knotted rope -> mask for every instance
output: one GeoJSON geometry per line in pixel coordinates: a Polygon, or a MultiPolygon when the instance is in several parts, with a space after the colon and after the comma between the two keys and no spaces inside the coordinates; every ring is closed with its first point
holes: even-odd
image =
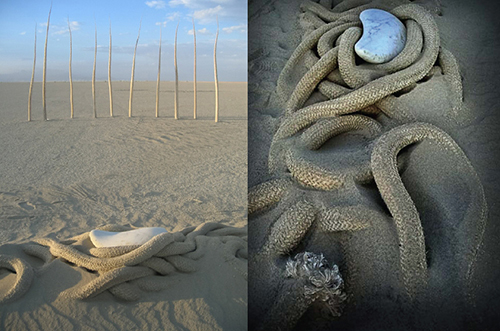
{"type": "MultiPolygon", "coordinates": [[[[91,247],[87,253],[68,243],[75,240],[60,242],[48,238],[34,239],[35,244],[23,244],[23,251],[27,254],[42,259],[45,263],[49,263],[55,258],[61,258],[75,265],[98,273],[98,277],[83,285],[68,289],[63,294],[75,299],[84,299],[92,297],[108,290],[117,298],[128,301],[138,300],[141,296],[139,289],[146,291],[159,291],[164,287],[155,279],[147,276],[161,275],[165,276],[176,272],[191,273],[196,271],[196,261],[203,257],[205,253],[207,240],[211,237],[218,237],[223,244],[223,255],[246,279],[247,240],[247,230],[243,228],[236,228],[217,223],[205,223],[173,233],[163,233],[158,235],[141,245],[110,247],[91,247]]],[[[22,259],[4,255],[0,255],[0,267],[8,268],[17,273],[17,281],[4,297],[0,299],[0,303],[16,300],[27,292],[34,278],[33,268],[22,259]]],[[[117,232],[131,230],[130,227],[111,225],[102,227],[101,230],[117,232]]],[[[72,239],[85,240],[89,238],[89,232],[72,239]]]]}

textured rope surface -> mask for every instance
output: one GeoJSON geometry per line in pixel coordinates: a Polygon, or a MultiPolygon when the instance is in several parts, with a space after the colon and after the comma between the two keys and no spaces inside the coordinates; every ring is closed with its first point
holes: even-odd
{"type": "Polygon", "coordinates": [[[293,183],[288,179],[274,179],[256,186],[249,190],[248,197],[248,213],[251,214],[258,211],[266,208],[280,201],[287,188],[289,188],[293,183]]]}
{"type": "Polygon", "coordinates": [[[5,255],[0,255],[0,268],[4,268],[12,271],[17,274],[16,280],[12,288],[7,291],[0,299],[0,304],[7,303],[14,301],[22,297],[29,289],[33,280],[34,276],[34,272],[30,265],[26,263],[23,259],[13,257],[5,255]]]}
{"type": "MultiPolygon", "coordinates": [[[[278,130],[275,135],[274,139],[280,139],[288,137],[303,129],[322,117],[335,116],[352,113],[375,103],[385,97],[401,90],[422,79],[430,70],[436,61],[439,51],[439,37],[437,25],[429,12],[417,5],[411,4],[399,6],[391,12],[402,20],[411,19],[418,23],[422,29],[424,40],[423,50],[418,60],[408,67],[389,75],[378,78],[345,95],[332,100],[317,103],[301,109],[284,118],[278,130]]],[[[327,23],[323,28],[318,29],[307,37],[298,48],[302,47],[297,56],[303,55],[306,51],[314,46],[322,35],[331,27],[327,23]],[[302,50],[308,46],[308,49],[302,50]]],[[[283,71],[280,77],[281,81],[285,80],[289,72],[283,71]]],[[[354,38],[355,34],[349,33],[342,41],[354,38]]],[[[299,61],[293,58],[293,64],[299,61]]],[[[415,42],[413,39],[407,42],[415,42]]]]}
{"type": "MultiPolygon", "coordinates": [[[[371,294],[378,295],[384,291],[401,298],[404,307],[414,309],[431,297],[428,277],[435,274],[428,272],[425,239],[419,213],[399,174],[415,150],[410,149],[398,155],[403,148],[421,141],[442,147],[441,155],[453,162],[453,167],[460,167],[459,179],[472,201],[462,208],[464,217],[447,230],[458,236],[467,232],[470,237],[454,256],[453,264],[460,272],[457,291],[464,289],[468,307],[474,306],[474,275],[486,225],[487,207],[482,184],[469,160],[454,140],[440,128],[455,128],[469,121],[463,102],[463,88],[458,63],[454,56],[440,44],[438,27],[431,12],[415,3],[389,8],[374,6],[370,0],[346,0],[331,9],[331,2],[304,0],[301,5],[300,24],[304,31],[302,39],[285,64],[278,78],[274,95],[264,94],[272,106],[283,107],[269,151],[268,162],[269,177],[274,178],[249,190],[249,215],[273,206],[267,215],[258,214],[255,220],[267,229],[254,257],[264,277],[260,281],[265,283],[273,298],[263,316],[259,329],[293,329],[302,315],[313,303],[303,292],[307,282],[297,279],[285,279],[282,260],[297,251],[322,248],[326,240],[336,241],[335,248],[326,247],[325,255],[339,253],[349,303],[360,304],[371,294]],[[391,61],[381,64],[364,63],[356,57],[354,46],[362,34],[359,13],[368,8],[377,8],[389,11],[403,22],[406,28],[407,39],[403,50],[391,61]],[[369,190],[358,189],[368,181],[369,190]],[[428,102],[429,96],[436,96],[436,102],[428,102]],[[373,194],[363,194],[373,189],[373,194]]],[[[425,208],[426,194],[414,200],[425,208]]],[[[434,254],[433,237],[429,237],[431,262],[434,254]]],[[[435,210],[422,209],[427,217],[435,210]]],[[[262,78],[259,83],[272,85],[262,78]]],[[[432,287],[439,280],[432,278],[432,287]]],[[[437,190],[431,187],[430,196],[437,190]]]]}
{"type": "Polygon", "coordinates": [[[400,253],[400,262],[404,285],[409,296],[413,298],[424,288],[427,281],[427,268],[425,252],[425,241],[419,214],[398,173],[396,156],[402,148],[414,143],[424,140],[433,140],[461,160],[469,175],[465,179],[474,201],[468,207],[463,223],[476,229],[474,235],[474,242],[469,253],[465,276],[468,296],[471,296],[470,286],[472,276],[485,229],[486,223],[487,206],[483,188],[478,176],[467,157],[450,136],[440,129],[430,124],[424,123],[413,123],[398,127],[388,132],[379,138],[373,150],[372,157],[372,165],[375,181],[382,196],[393,217],[397,229],[400,253]]]}
{"type": "MultiPolygon", "coordinates": [[[[472,279],[485,228],[487,208],[481,181],[466,156],[450,136],[434,125],[414,122],[428,121],[432,122],[444,112],[453,125],[460,124],[464,116],[463,89],[458,64],[453,54],[441,46],[438,28],[432,14],[417,4],[406,4],[393,8],[383,8],[371,5],[369,0],[345,0],[331,10],[320,3],[307,0],[301,6],[300,24],[305,30],[302,39],[284,66],[277,81],[275,98],[283,104],[282,115],[271,143],[268,160],[269,174],[275,178],[249,190],[249,214],[278,204],[276,210],[282,213],[269,227],[267,239],[258,255],[273,257],[286,256],[302,245],[303,238],[310,238],[309,231],[344,232],[338,237],[346,261],[349,286],[362,276],[350,259],[348,244],[352,231],[363,231],[376,222],[383,223],[394,222],[399,243],[399,257],[395,257],[392,263],[400,262],[397,274],[411,303],[425,291],[428,278],[424,235],[418,212],[403,184],[398,172],[403,165],[404,158],[397,159],[398,152],[404,147],[423,140],[434,141],[465,167],[468,175],[464,180],[473,200],[466,210],[460,227],[474,230],[473,241],[463,262],[459,262],[459,270],[466,270],[463,276],[469,303],[473,303],[473,291],[472,279]],[[359,13],[368,8],[379,8],[389,11],[403,22],[406,28],[407,40],[403,50],[391,61],[381,64],[357,63],[354,48],[362,33],[359,13]],[[339,196],[342,188],[373,180],[393,218],[363,205],[332,206],[326,207],[320,202],[307,196],[319,197],[313,191],[324,191],[325,196],[339,196]],[[399,97],[417,90],[421,93],[437,86],[446,93],[443,103],[447,108],[440,114],[420,114],[409,98],[399,97]],[[347,153],[331,154],[342,159],[328,162],[330,144],[323,149],[326,143],[336,137],[353,131],[360,131],[363,135],[362,143],[357,150],[349,149],[347,153]],[[429,79],[439,85],[422,84],[429,79]]],[[[303,297],[293,297],[291,288],[300,288],[304,284],[292,283],[277,289],[280,302],[290,301],[289,306],[297,305],[299,316],[310,303],[303,297]]],[[[297,321],[296,317],[276,319],[271,325],[286,325],[290,329],[297,321]]]]}
{"type": "MultiPolygon", "coordinates": [[[[61,258],[77,266],[98,272],[98,277],[83,285],[66,290],[64,294],[71,298],[78,299],[86,299],[97,295],[107,290],[117,298],[127,301],[135,301],[141,297],[141,289],[149,291],[158,291],[163,289],[165,285],[152,276],[159,275],[164,276],[176,272],[191,273],[196,271],[196,261],[203,257],[207,241],[202,238],[217,237],[223,243],[224,255],[228,260],[247,259],[247,230],[243,228],[235,228],[217,223],[205,223],[195,227],[190,227],[175,233],[161,233],[142,245],[97,248],[91,247],[88,255],[70,244],[74,241],[61,242],[51,239],[43,238],[34,240],[35,244],[27,244],[23,246],[23,251],[27,254],[42,259],[45,263],[49,263],[55,258],[61,258]]],[[[0,302],[5,302],[18,299],[28,290],[33,279],[33,269],[21,259],[0,255],[0,266],[14,271],[19,275],[15,285],[0,302]]],[[[110,231],[128,231],[129,227],[110,225],[99,229],[110,231]]],[[[234,262],[234,267],[246,277],[245,262],[240,263],[234,262]]],[[[81,240],[88,239],[89,233],[74,237],[81,240]]]]}
{"type": "MultiPolygon", "coordinates": [[[[341,5],[351,9],[345,13],[334,10],[330,12],[317,3],[307,1],[301,6],[310,16],[302,16],[301,20],[309,20],[312,14],[324,22],[306,34],[285,65],[278,79],[276,91],[279,98],[287,101],[281,122],[271,144],[268,163],[270,173],[276,175],[284,171],[296,172],[299,163],[290,163],[290,155],[287,138],[300,133],[303,148],[318,149],[329,139],[338,134],[368,128],[372,138],[382,133],[381,127],[375,120],[349,116],[356,112],[371,115],[384,111],[387,115],[401,121],[415,121],[414,115],[399,102],[393,93],[412,90],[418,81],[433,75],[436,59],[443,67],[443,72],[450,86],[452,106],[454,115],[459,114],[462,108],[462,97],[461,80],[455,60],[452,54],[441,47],[437,26],[431,14],[424,8],[414,4],[402,5],[390,11],[404,22],[407,28],[407,41],[401,53],[388,63],[355,65],[354,45],[361,35],[360,24],[358,13],[367,8],[376,8],[365,3],[360,7],[356,7],[357,2],[341,5]],[[307,70],[298,83],[294,84],[291,80],[292,72],[296,69],[303,59],[307,70]],[[304,107],[305,102],[310,98],[316,88],[329,100],[314,103],[304,107]],[[328,126],[327,122],[336,124],[328,126]]],[[[366,181],[372,179],[371,172],[367,167],[368,157],[365,162],[359,162],[360,154],[350,168],[335,169],[329,176],[341,178],[341,185],[348,181],[366,181]],[[357,167],[357,171],[353,171],[352,167],[357,167]]],[[[311,176],[317,176],[318,170],[313,167],[309,167],[311,176]]]]}

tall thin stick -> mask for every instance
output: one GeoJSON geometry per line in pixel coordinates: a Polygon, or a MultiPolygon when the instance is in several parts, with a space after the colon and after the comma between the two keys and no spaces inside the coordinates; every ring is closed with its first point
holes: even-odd
{"type": "Polygon", "coordinates": [[[179,21],[176,28],[175,38],[174,53],[174,57],[175,77],[175,89],[174,108],[174,118],[178,120],[178,78],[177,59],[177,34],[179,25],[179,21]]]}
{"type": "Polygon", "coordinates": [[[97,45],[97,32],[96,21],[95,23],[95,42],[94,61],[93,67],[92,82],[92,87],[93,107],[93,114],[94,118],[97,118],[96,101],[95,85],[96,65],[97,45]]]}
{"type": "Polygon", "coordinates": [[[67,19],[67,20],[69,32],[70,52],[69,57],[69,73],[70,93],[70,105],[71,109],[70,118],[74,119],[74,111],[73,94],[73,90],[72,71],[72,34],[70,26],[69,17],[69,15],[67,19]]]}
{"type": "Polygon", "coordinates": [[[192,20],[193,22],[193,26],[194,46],[194,119],[198,118],[197,117],[197,92],[196,73],[196,33],[195,31],[194,16],[192,20]]]}
{"type": "Polygon", "coordinates": [[[158,119],[159,115],[159,100],[160,82],[161,62],[161,51],[162,27],[160,24],[160,33],[159,52],[158,72],[157,79],[156,99],[156,116],[158,119]]]}
{"type": "Polygon", "coordinates": [[[129,117],[132,117],[132,106],[133,94],[134,76],[135,68],[136,52],[140,35],[140,33],[142,22],[142,18],[141,18],[139,30],[138,35],[135,46],[134,54],[133,59],[132,69],[131,76],[130,90],[129,107],[129,117]]]}
{"type": "Polygon", "coordinates": [[[30,85],[29,92],[28,114],[28,121],[31,121],[31,109],[32,93],[32,89],[34,81],[35,68],[36,62],[36,50],[37,30],[37,24],[35,21],[35,31],[34,50],[34,56],[33,67],[30,85]]]}
{"type": "Polygon", "coordinates": [[[112,90],[111,71],[111,61],[112,45],[111,26],[111,22],[110,20],[109,37],[109,49],[108,68],[108,87],[109,91],[110,111],[110,117],[113,117],[113,105],[112,90]]]}
{"type": "Polygon", "coordinates": [[[217,17],[217,30],[215,39],[214,50],[214,70],[215,90],[215,122],[218,122],[219,114],[219,102],[218,81],[217,68],[216,53],[217,43],[219,31],[218,15],[217,17]]]}
{"type": "Polygon", "coordinates": [[[49,30],[50,20],[51,11],[52,7],[52,3],[49,11],[47,24],[46,35],[45,45],[44,52],[44,56],[43,75],[42,94],[43,112],[43,116],[45,121],[47,120],[46,101],[46,74],[47,54],[48,34],[49,30]]]}

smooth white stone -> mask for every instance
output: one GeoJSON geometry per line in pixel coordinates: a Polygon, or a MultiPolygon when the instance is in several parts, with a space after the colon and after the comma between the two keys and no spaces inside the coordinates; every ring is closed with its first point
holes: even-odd
{"type": "Polygon", "coordinates": [[[384,63],[391,60],[403,50],[406,42],[406,29],[402,22],[396,17],[390,13],[383,10],[375,9],[368,9],[361,12],[360,17],[363,27],[363,33],[361,38],[355,45],[355,50],[356,54],[369,63],[384,63]]]}
{"type": "Polygon", "coordinates": [[[145,243],[155,236],[162,233],[167,232],[167,230],[163,228],[157,227],[149,227],[120,232],[111,232],[99,230],[92,230],[90,233],[90,238],[95,247],[111,247],[131,245],[141,245],[145,243]]]}

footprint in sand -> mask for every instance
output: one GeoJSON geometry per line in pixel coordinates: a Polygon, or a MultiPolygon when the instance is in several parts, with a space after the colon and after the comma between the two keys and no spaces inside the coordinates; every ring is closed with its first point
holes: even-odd
{"type": "Polygon", "coordinates": [[[24,209],[30,211],[28,210],[32,210],[36,209],[36,206],[33,204],[29,202],[21,202],[17,204],[19,205],[19,206],[24,209]]]}

